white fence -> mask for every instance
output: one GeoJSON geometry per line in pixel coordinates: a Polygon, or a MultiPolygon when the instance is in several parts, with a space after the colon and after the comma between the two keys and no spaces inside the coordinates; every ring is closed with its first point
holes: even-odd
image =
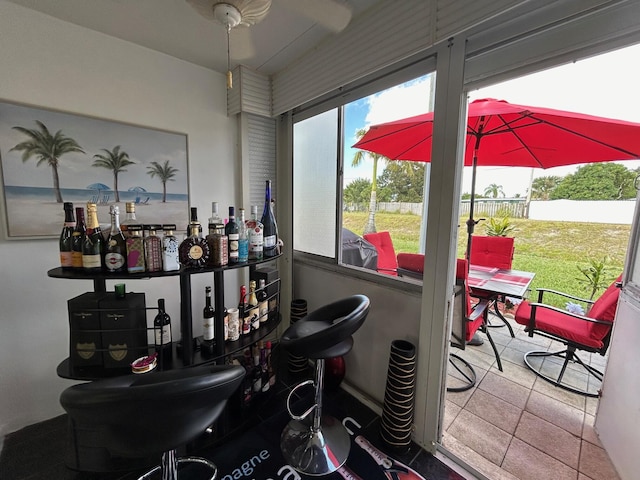
{"type": "MultiPolygon", "coordinates": [[[[550,201],[530,201],[528,218],[535,220],[562,221],[569,221],[595,223],[631,224],[635,206],[635,200],[613,201],[586,201],[564,200],[554,200],[550,201]]],[[[524,198],[512,199],[483,199],[475,200],[474,218],[500,217],[506,215],[512,218],[525,218],[526,202],[524,198]]],[[[408,213],[418,215],[422,215],[422,203],[388,202],[379,202],[376,210],[397,213],[408,213]]],[[[344,204],[345,211],[368,211],[368,203],[344,204]]],[[[469,216],[470,200],[462,200],[460,206],[460,218],[469,216]]]]}

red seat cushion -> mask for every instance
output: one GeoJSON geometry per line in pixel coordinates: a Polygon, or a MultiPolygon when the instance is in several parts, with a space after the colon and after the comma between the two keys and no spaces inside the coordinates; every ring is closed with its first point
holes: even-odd
{"type": "Polygon", "coordinates": [[[504,269],[511,269],[512,265],[514,250],[514,238],[510,237],[488,236],[477,236],[475,235],[471,237],[470,260],[472,265],[476,265],[494,267],[504,269]]]}
{"type": "MultiPolygon", "coordinates": [[[[536,308],[535,329],[546,332],[572,342],[599,350],[603,348],[605,336],[610,332],[612,326],[594,323],[574,318],[566,314],[542,308],[536,308]]],[[[614,282],[601,296],[594,304],[589,312],[588,317],[613,323],[618,301],[620,289],[616,287],[614,282]]],[[[531,313],[531,305],[526,301],[520,304],[515,315],[516,322],[523,325],[528,326],[531,313]]]]}
{"type": "Polygon", "coordinates": [[[392,240],[388,231],[384,231],[382,232],[363,234],[364,239],[374,245],[378,254],[378,272],[388,274],[393,276],[397,276],[397,262],[396,255],[392,240]]]}
{"type": "Polygon", "coordinates": [[[397,264],[398,268],[402,268],[414,272],[419,273],[423,273],[424,267],[424,254],[410,253],[397,253],[397,264]]]}

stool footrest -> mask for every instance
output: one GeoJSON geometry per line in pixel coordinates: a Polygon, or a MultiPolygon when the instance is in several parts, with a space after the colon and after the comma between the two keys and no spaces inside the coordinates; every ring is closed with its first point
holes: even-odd
{"type": "Polygon", "coordinates": [[[315,403],[308,409],[303,413],[299,415],[294,414],[291,408],[290,402],[292,397],[297,390],[308,385],[315,386],[314,380],[307,380],[300,383],[294,387],[288,395],[286,403],[287,410],[291,418],[295,420],[302,421],[312,413],[317,407],[317,403],[315,403]]]}

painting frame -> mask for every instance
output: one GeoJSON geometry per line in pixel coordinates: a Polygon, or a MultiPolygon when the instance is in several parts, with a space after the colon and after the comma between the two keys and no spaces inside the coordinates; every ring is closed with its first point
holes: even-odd
{"type": "Polygon", "coordinates": [[[98,207],[98,218],[102,228],[110,226],[110,205],[119,205],[120,219],[124,221],[127,201],[136,204],[136,217],[143,224],[176,224],[176,231],[184,231],[188,222],[190,200],[189,183],[188,134],[115,120],[8,101],[0,99],[0,159],[2,231],[4,240],[49,239],[58,238],[64,222],[63,202],[72,202],[75,207],[86,207],[86,203],[96,203],[98,207]]]}

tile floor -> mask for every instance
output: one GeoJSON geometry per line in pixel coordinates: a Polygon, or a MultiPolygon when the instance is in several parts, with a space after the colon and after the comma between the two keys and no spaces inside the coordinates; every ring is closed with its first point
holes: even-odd
{"type": "MultiPolygon", "coordinates": [[[[598,400],[572,393],[556,387],[534,375],[524,364],[523,354],[529,350],[543,349],[552,351],[562,349],[561,344],[540,336],[529,338],[520,325],[509,319],[517,337],[511,338],[506,328],[491,328],[490,332],[501,356],[504,372],[499,372],[490,344],[482,334],[485,343],[478,347],[467,346],[465,351],[451,350],[472,364],[477,374],[476,386],[465,392],[446,392],[443,444],[447,449],[492,480],[532,480],[545,479],[564,480],[614,480],[619,479],[593,427],[598,400]]],[[[588,378],[577,369],[570,367],[572,380],[577,385],[588,385],[590,390],[599,388],[597,384],[588,384],[588,378]]],[[[599,354],[580,354],[583,360],[591,359],[591,364],[602,371],[607,360],[599,354]]],[[[455,376],[450,369],[448,380],[449,386],[455,383],[455,376]]]]}

